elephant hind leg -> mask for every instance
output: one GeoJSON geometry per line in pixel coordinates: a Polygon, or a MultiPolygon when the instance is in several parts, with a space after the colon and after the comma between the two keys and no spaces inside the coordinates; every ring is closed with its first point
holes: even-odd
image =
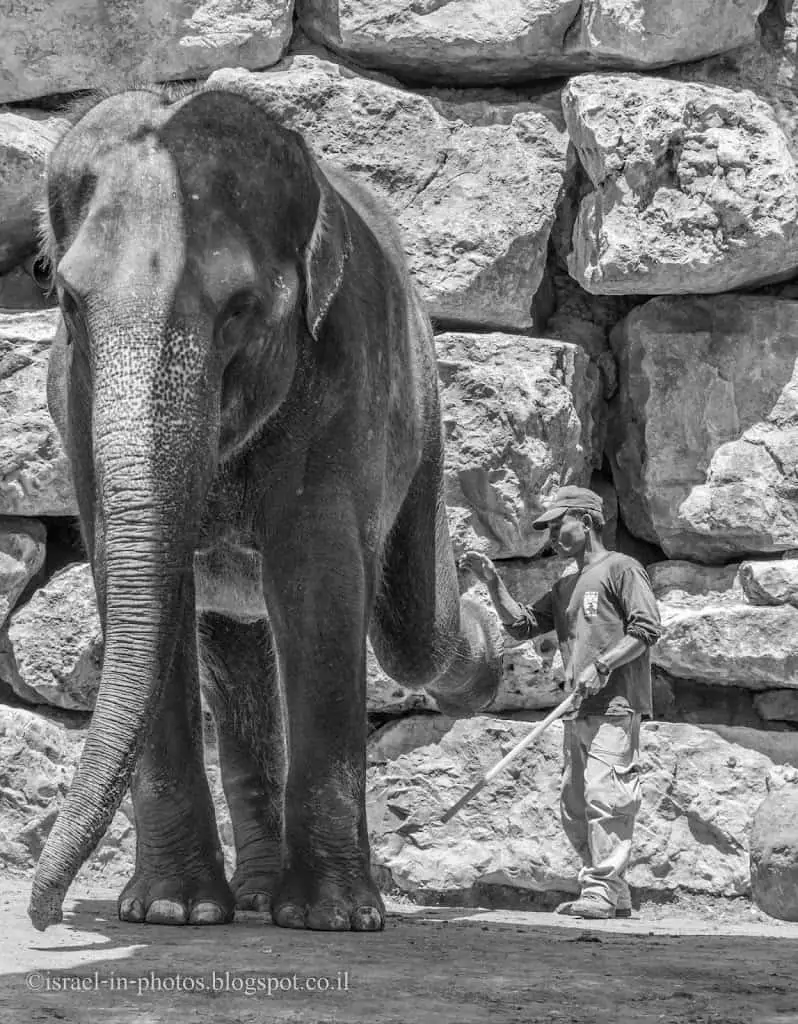
{"type": "Polygon", "coordinates": [[[268,911],[275,880],[280,873],[283,823],[283,798],[286,758],[279,686],[269,626],[265,620],[244,623],[204,611],[198,618],[198,634],[203,690],[216,722],[222,783],[231,816],[236,853],[236,869],[230,884],[238,909],[268,911]]]}
{"type": "Polygon", "coordinates": [[[486,707],[494,698],[500,681],[502,644],[498,624],[488,610],[471,597],[460,597],[443,496],[440,457],[433,454],[421,463],[389,537],[384,557],[381,589],[376,600],[370,637],[377,657],[385,671],[398,682],[411,687],[423,686],[435,697],[442,711],[454,714],[474,713],[486,707]]]}

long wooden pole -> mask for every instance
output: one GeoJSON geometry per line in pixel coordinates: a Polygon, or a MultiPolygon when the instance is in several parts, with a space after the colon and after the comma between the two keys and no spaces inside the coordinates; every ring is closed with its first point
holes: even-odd
{"type": "Polygon", "coordinates": [[[545,718],[513,747],[505,756],[485,773],[480,780],[476,783],[454,804],[444,812],[440,819],[441,823],[447,823],[457,813],[525,749],[537,740],[542,733],[554,722],[560,718],[571,709],[577,693],[572,693],[567,697],[545,718]]]}

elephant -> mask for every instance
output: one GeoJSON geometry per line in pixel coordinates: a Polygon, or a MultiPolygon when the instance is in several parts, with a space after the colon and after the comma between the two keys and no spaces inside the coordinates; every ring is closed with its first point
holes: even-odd
{"type": "Polygon", "coordinates": [[[232,922],[236,908],[267,912],[278,927],[375,932],[385,926],[384,903],[372,876],[365,806],[367,637],[387,674],[406,685],[426,688],[450,714],[471,715],[491,703],[499,685],[502,651],[499,624],[482,604],[460,589],[444,503],[442,431],[432,325],[412,280],[397,229],[374,195],[313,154],[306,141],[248,97],[211,85],[179,97],[147,85],[96,98],[73,122],[50,155],[42,232],[62,319],[52,350],[47,387],[49,407],[67,453],[105,641],[100,687],[79,765],[35,868],[28,915],[39,930],[61,920],[63,899],[77,871],[98,843],[130,787],[137,838],[135,871],[118,898],[119,918],[133,923],[212,924],[232,922]],[[203,758],[203,700],[216,726],[222,784],[233,826],[237,866],[227,880],[203,758]]]}

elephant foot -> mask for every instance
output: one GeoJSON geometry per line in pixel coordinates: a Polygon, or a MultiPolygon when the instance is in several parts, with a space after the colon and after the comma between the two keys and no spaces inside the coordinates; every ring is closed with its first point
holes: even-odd
{"type": "Polygon", "coordinates": [[[238,866],[231,880],[230,885],[235,902],[236,910],[265,912],[270,910],[272,897],[280,871],[278,866],[243,864],[238,866]]]}
{"type": "Polygon", "coordinates": [[[235,906],[233,895],[223,875],[207,875],[194,879],[184,876],[165,877],[162,872],[137,872],[120,894],[118,905],[119,919],[123,922],[171,925],[225,924],[233,921],[235,906]]]}
{"type": "Polygon", "coordinates": [[[384,928],[385,914],[382,898],[371,877],[360,878],[344,883],[312,876],[309,872],[290,870],[285,872],[278,883],[272,901],[272,916],[274,923],[281,927],[329,931],[378,931],[384,928]]]}

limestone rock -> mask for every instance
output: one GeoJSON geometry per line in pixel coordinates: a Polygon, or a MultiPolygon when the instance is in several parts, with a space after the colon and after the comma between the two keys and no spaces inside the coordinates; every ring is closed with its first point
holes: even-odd
{"type": "Polygon", "coordinates": [[[684,561],[675,560],[651,565],[647,569],[659,606],[664,633],[652,650],[652,665],[678,680],[689,680],[691,685],[736,686],[757,691],[798,687],[798,609],[788,606],[756,606],[749,603],[742,587],[740,565],[702,566],[684,561]]]}
{"type": "Polygon", "coordinates": [[[455,724],[456,719],[440,714],[410,714],[387,723],[375,731],[369,738],[367,748],[368,764],[384,764],[414,750],[437,743],[455,724]]]}
{"type": "Polygon", "coordinates": [[[4,625],[5,621],[28,584],[44,565],[46,553],[46,529],[40,521],[18,517],[0,517],[0,629],[4,625]]]}
{"type": "Polygon", "coordinates": [[[23,699],[33,703],[46,703],[62,708],[88,711],[93,708],[100,681],[102,658],[102,636],[90,568],[83,563],[68,567],[55,574],[46,585],[36,591],[26,604],[11,615],[8,626],[0,635],[0,676],[23,699]]]}
{"type": "Polygon", "coordinates": [[[384,70],[408,81],[459,84],[495,84],[584,70],[593,67],[652,67],[696,58],[736,47],[754,38],[757,18],[766,0],[692,0],[561,0],[513,0],[500,4],[492,0],[456,0],[446,3],[388,0],[378,5],[368,0],[297,0],[300,23],[313,38],[360,65],[384,70]]]}
{"type": "Polygon", "coordinates": [[[787,603],[798,606],[798,558],[775,561],[756,561],[744,562],[740,567],[740,576],[743,590],[748,601],[755,604],[777,605],[787,603]]]}
{"type": "Polygon", "coordinates": [[[765,756],[777,766],[788,766],[798,769],[798,732],[782,730],[768,730],[750,727],[709,723],[702,723],[701,727],[712,731],[728,742],[757,752],[765,756]]]}
{"type": "Polygon", "coordinates": [[[446,449],[446,498],[456,557],[468,548],[477,548],[494,558],[532,557],[547,541],[548,533],[535,531],[531,525],[555,490],[567,482],[586,486],[600,453],[592,451],[593,423],[599,418],[601,401],[598,373],[580,348],[568,344],[510,335],[450,333],[436,337],[446,449]]]}
{"type": "Polygon", "coordinates": [[[498,84],[556,73],[576,65],[563,53],[566,35],[580,9],[579,0],[515,0],[500,5],[490,0],[457,0],[447,3],[414,3],[410,0],[392,0],[376,5],[365,0],[296,0],[301,25],[311,37],[361,66],[379,69],[416,83],[453,84],[498,84]]]}
{"type": "Polygon", "coordinates": [[[533,604],[549,590],[558,579],[577,570],[576,561],[556,555],[550,555],[545,557],[537,557],[531,560],[523,559],[508,560],[497,563],[497,568],[502,579],[512,596],[521,603],[533,604]]]}
{"type": "MultiPolygon", "coordinates": [[[[86,721],[55,711],[50,718],[28,710],[0,705],[0,789],[4,796],[0,804],[0,863],[6,872],[30,876],[67,792],[79,760],[87,732],[86,721]]],[[[94,885],[122,886],[132,874],[135,866],[136,836],[132,803],[128,794],[98,846],[77,876],[79,881],[94,885]]],[[[232,830],[221,786],[213,737],[207,744],[206,765],[229,878],[233,868],[232,830]]]]}
{"type": "Polygon", "coordinates": [[[592,64],[604,67],[650,68],[693,61],[702,56],[727,51],[753,41],[757,32],[757,19],[768,0],[750,0],[740,3],[735,0],[610,0],[583,0],[580,20],[575,26],[569,44],[570,51],[583,51],[590,55],[592,64]]]}
{"type": "Polygon", "coordinates": [[[798,303],[763,297],[726,295],[713,297],[656,298],[635,309],[610,336],[619,364],[619,392],[611,404],[607,435],[607,450],[624,522],[635,535],[660,545],[669,557],[720,563],[751,554],[770,554],[795,547],[798,540],[798,303]]]}
{"type": "Polygon", "coordinates": [[[798,722],[798,690],[784,689],[773,689],[756,695],[753,700],[757,711],[762,718],[768,720],[786,722],[798,722]]]}
{"type": "MultiPolygon", "coordinates": [[[[79,758],[86,732],[85,725],[60,724],[25,709],[0,706],[0,783],[4,796],[0,806],[0,861],[6,871],[29,873],[34,867],[68,789],[79,758]]],[[[102,841],[80,874],[83,880],[95,879],[114,862],[123,873],[131,873],[135,858],[135,834],[131,801],[126,798],[102,841]]]]}
{"type": "Polygon", "coordinates": [[[683,82],[694,82],[754,93],[771,107],[785,135],[794,159],[798,160],[798,93],[795,87],[795,69],[798,62],[798,9],[792,0],[771,0],[760,18],[760,31],[756,40],[730,53],[662,70],[660,75],[683,82]]]}
{"type": "Polygon", "coordinates": [[[773,109],[750,93],[634,75],[583,75],[570,80],[563,93],[563,107],[571,139],[595,189],[582,202],[574,231],[569,271],[590,293],[665,294],[727,291],[792,273],[798,266],[798,171],[773,109]]]}
{"type": "Polygon", "coordinates": [[[503,673],[498,692],[490,706],[490,712],[501,713],[553,708],[565,698],[564,683],[565,677],[561,654],[555,642],[537,639],[517,644],[506,638],[503,656],[503,673]]]}
{"type": "MultiPolygon", "coordinates": [[[[479,716],[455,723],[440,740],[368,769],[367,802],[373,861],[383,885],[392,885],[416,898],[467,897],[475,885],[499,885],[541,891],[576,891],[578,863],[563,834],[559,820],[558,797],[561,768],[562,723],[555,723],[503,773],[444,827],[433,822],[407,838],[396,834],[396,827],[411,816],[427,821],[455,802],[482,772],[497,762],[532,726],[479,716]]],[[[717,895],[741,895],[749,892],[748,833],[753,812],[766,794],[766,778],[776,769],[765,756],[729,743],[709,731],[686,725],[648,723],[642,728],[641,757],[643,804],[638,821],[629,881],[634,889],[663,895],[674,890],[717,895]]]]}
{"type": "MultiPolygon", "coordinates": [[[[36,208],[43,192],[46,157],[68,123],[63,120],[32,111],[0,112],[0,274],[5,274],[37,249],[37,227],[36,208]]],[[[0,90],[2,86],[4,71],[0,70],[0,90]]],[[[0,69],[5,63],[0,59],[0,69]]],[[[0,41],[0,53],[4,45],[0,41]]],[[[8,40],[4,32],[3,39],[8,40]]]]}
{"type": "Polygon", "coordinates": [[[742,601],[725,600],[715,601],[711,593],[706,595],[669,597],[659,602],[663,633],[651,652],[652,663],[674,677],[715,685],[746,687],[753,690],[798,687],[798,609],[788,605],[776,607],[756,607],[742,601]]]}
{"type": "Polygon", "coordinates": [[[681,602],[685,604],[710,604],[730,603],[739,604],[745,600],[740,579],[740,566],[734,563],[720,566],[706,566],[677,559],[649,564],[647,571],[656,597],[661,601],[681,602]],[[698,602],[691,602],[689,598],[698,598],[698,602]]]}
{"type": "Polygon", "coordinates": [[[34,0],[17,0],[3,15],[3,34],[0,40],[0,103],[101,87],[117,89],[137,81],[163,81],[201,78],[215,69],[232,64],[262,68],[277,62],[287,46],[292,29],[292,0],[274,0],[243,3],[239,0],[144,0],[138,3],[91,4],[76,0],[62,0],[57,4],[42,5],[34,0]]]}
{"type": "Polygon", "coordinates": [[[399,223],[413,274],[434,318],[514,330],[531,328],[530,305],[542,278],[550,232],[565,170],[567,140],[557,92],[533,102],[500,94],[492,101],[463,94],[443,98],[412,93],[386,80],[366,77],[307,53],[283,60],[274,70],[254,75],[238,68],[215,72],[207,85],[223,86],[252,97],[281,122],[300,131],[316,154],[345,169],[382,199],[399,223]]]}
{"type": "Polygon", "coordinates": [[[75,516],[77,510],[69,475],[68,462],[46,405],[46,382],[49,351],[60,313],[53,309],[36,312],[0,313],[0,515],[31,516],[75,516]]]}
{"type": "Polygon", "coordinates": [[[771,916],[783,920],[798,921],[798,785],[789,785],[771,792],[756,810],[751,830],[750,847],[750,867],[753,898],[758,907],[771,916]]]}

